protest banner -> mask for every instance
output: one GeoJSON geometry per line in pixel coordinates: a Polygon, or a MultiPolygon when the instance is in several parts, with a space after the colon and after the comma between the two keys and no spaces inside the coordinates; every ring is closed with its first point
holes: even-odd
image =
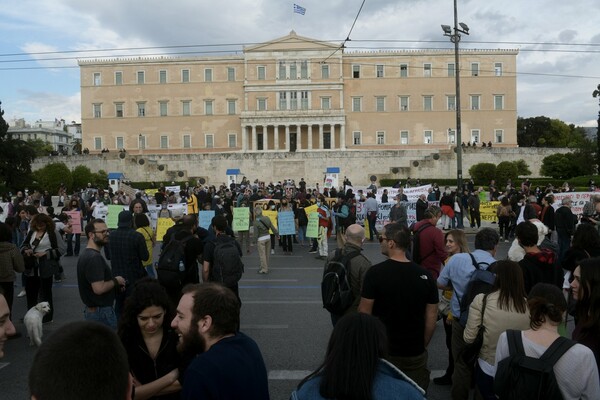
{"type": "Polygon", "coordinates": [[[249,207],[237,207],[233,209],[233,214],[232,229],[237,232],[244,231],[249,231],[250,215],[250,211],[249,207]]]}
{"type": "Polygon", "coordinates": [[[309,206],[304,208],[304,210],[307,216],[310,216],[311,213],[317,212],[318,208],[319,207],[315,204],[309,206]]]}
{"type": "Polygon", "coordinates": [[[307,228],[306,237],[313,238],[318,238],[319,218],[318,213],[314,212],[308,215],[308,221],[307,228]]]}
{"type": "Polygon", "coordinates": [[[164,236],[168,229],[174,225],[176,223],[170,218],[158,218],[157,221],[156,237],[156,241],[162,241],[164,236]]]}
{"type": "Polygon", "coordinates": [[[212,220],[215,215],[215,211],[213,210],[203,210],[199,212],[199,226],[205,229],[209,229],[210,226],[212,222],[212,220]]]}
{"type": "Polygon", "coordinates": [[[279,212],[278,217],[278,230],[280,235],[294,235],[296,234],[294,218],[294,214],[293,211],[282,211],[284,212],[279,212]]]}

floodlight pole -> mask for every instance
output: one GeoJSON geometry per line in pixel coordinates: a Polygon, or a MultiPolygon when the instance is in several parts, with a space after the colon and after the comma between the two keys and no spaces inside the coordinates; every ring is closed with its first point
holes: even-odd
{"type": "MultiPolygon", "coordinates": [[[[597,173],[600,173],[600,109],[599,111],[597,124],[598,122],[597,131],[597,144],[596,155],[597,169],[597,173]]],[[[599,108],[600,106],[600,85],[599,83],[596,90],[592,93],[594,98],[598,97],[599,103],[599,108]]]]}
{"type": "Polygon", "coordinates": [[[455,101],[456,115],[456,144],[457,166],[457,192],[462,193],[462,182],[463,178],[462,173],[462,143],[461,120],[460,84],[459,44],[461,37],[461,33],[464,34],[469,35],[467,26],[462,24],[466,29],[459,29],[457,10],[457,0],[454,0],[454,23],[453,32],[445,32],[444,35],[449,37],[455,48],[455,85],[456,97],[455,101]]]}

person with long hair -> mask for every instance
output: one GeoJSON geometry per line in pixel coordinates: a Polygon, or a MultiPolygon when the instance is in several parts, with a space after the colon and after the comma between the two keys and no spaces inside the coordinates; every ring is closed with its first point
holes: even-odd
{"type": "MultiPolygon", "coordinates": [[[[443,290],[439,305],[439,311],[442,317],[445,332],[446,344],[448,351],[449,364],[444,375],[433,379],[433,382],[438,385],[452,385],[452,375],[454,371],[454,359],[452,355],[451,345],[452,331],[452,315],[450,307],[450,301],[453,294],[453,290],[443,290]]],[[[444,263],[444,266],[454,254],[461,253],[469,253],[469,248],[465,232],[462,230],[455,229],[445,233],[445,239],[446,249],[448,253],[448,257],[444,263]]]]}
{"type": "Polygon", "coordinates": [[[573,298],[577,301],[576,311],[577,319],[577,323],[572,335],[573,339],[591,349],[595,357],[598,370],[600,370],[600,258],[583,259],[575,269],[571,286],[573,298]]]}
{"type": "Polygon", "coordinates": [[[0,222],[0,287],[3,289],[5,298],[10,312],[12,312],[12,308],[14,295],[14,285],[16,278],[16,272],[20,273],[24,271],[24,260],[17,246],[13,243],[11,230],[7,224],[0,222]]]}
{"type": "Polygon", "coordinates": [[[352,313],[341,318],[335,326],[329,340],[324,361],[315,371],[303,379],[291,396],[291,400],[320,399],[359,400],[380,400],[393,398],[410,399],[423,399],[425,392],[412,381],[401,371],[385,360],[388,343],[385,326],[379,319],[368,314],[352,313]]]}
{"type": "Polygon", "coordinates": [[[500,238],[500,242],[503,240],[508,243],[509,229],[511,218],[511,213],[515,214],[514,213],[510,204],[509,205],[508,196],[503,196],[497,208],[496,214],[498,218],[498,222],[500,238]]]}
{"type": "Polygon", "coordinates": [[[37,214],[32,219],[30,225],[30,229],[24,240],[21,251],[25,259],[25,273],[27,277],[25,284],[27,300],[27,309],[29,310],[41,301],[47,301],[50,306],[50,310],[43,318],[43,322],[51,322],[53,319],[54,308],[52,292],[53,276],[46,277],[42,277],[40,273],[40,264],[50,260],[59,260],[60,254],[58,247],[58,241],[53,220],[47,214],[37,214]]]}
{"type": "Polygon", "coordinates": [[[178,336],[170,327],[169,322],[173,319],[175,314],[169,298],[164,288],[156,281],[149,278],[144,278],[136,283],[132,294],[127,298],[118,328],[118,334],[127,352],[131,373],[134,379],[136,399],[150,399],[175,400],[180,398],[181,385],[178,380],[181,361],[177,350],[178,336]]]}
{"type": "MultiPolygon", "coordinates": [[[[567,307],[567,303],[562,290],[554,285],[545,283],[538,283],[533,287],[528,296],[527,304],[530,314],[530,328],[520,332],[525,355],[529,357],[538,358],[559,338],[558,327],[563,322],[567,307]]],[[[574,344],[569,350],[565,352],[553,367],[555,378],[564,399],[600,399],[600,381],[598,377],[598,371],[592,351],[584,345],[574,344]]],[[[499,336],[496,350],[495,363],[496,370],[499,363],[510,355],[506,331],[499,336]]],[[[511,387],[504,387],[505,391],[510,392],[511,387]]]]}
{"type": "Polygon", "coordinates": [[[463,335],[466,343],[472,343],[476,338],[480,324],[485,327],[483,342],[475,368],[475,381],[483,399],[496,400],[493,390],[493,380],[495,372],[495,364],[496,344],[501,333],[508,329],[526,329],[529,325],[529,315],[526,302],[526,295],[523,276],[519,264],[509,260],[503,260],[498,262],[493,267],[496,274],[496,279],[492,290],[488,295],[480,294],[475,297],[470,307],[467,323],[463,335]]]}
{"type": "Polygon", "coordinates": [[[578,225],[572,239],[571,246],[567,251],[561,265],[563,269],[568,271],[572,274],[581,261],[589,258],[600,257],[600,234],[595,226],[591,224],[584,223],[578,225]]]}

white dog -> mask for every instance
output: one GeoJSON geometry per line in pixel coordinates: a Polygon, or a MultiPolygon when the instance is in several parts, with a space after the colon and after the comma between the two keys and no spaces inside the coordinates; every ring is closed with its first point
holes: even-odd
{"type": "Polygon", "coordinates": [[[33,346],[34,344],[39,347],[42,343],[43,331],[43,325],[42,320],[44,315],[50,311],[50,307],[48,302],[40,302],[35,306],[30,309],[25,315],[24,319],[24,323],[30,340],[30,346],[33,346]]]}

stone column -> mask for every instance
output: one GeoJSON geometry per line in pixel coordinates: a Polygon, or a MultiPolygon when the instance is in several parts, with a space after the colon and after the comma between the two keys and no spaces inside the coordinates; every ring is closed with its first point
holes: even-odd
{"type": "Polygon", "coordinates": [[[285,125],[285,143],[286,141],[285,149],[288,153],[290,150],[290,127],[289,125],[285,125]]]}
{"type": "Polygon", "coordinates": [[[342,150],[346,150],[346,144],[345,129],[345,125],[343,122],[340,126],[340,149],[342,150]]]}
{"type": "Polygon", "coordinates": [[[335,149],[335,124],[330,124],[330,140],[331,144],[330,147],[331,149],[335,149]]]}
{"type": "Polygon", "coordinates": [[[301,143],[302,145],[301,135],[302,131],[301,126],[303,126],[299,124],[297,125],[296,126],[296,151],[301,150],[302,150],[301,143]]]}
{"type": "Polygon", "coordinates": [[[268,125],[263,125],[263,150],[266,151],[268,150],[268,125]]]}
{"type": "Polygon", "coordinates": [[[307,133],[308,137],[307,146],[308,150],[312,150],[313,149],[312,136],[312,124],[309,124],[308,127],[308,131],[307,133]]]}
{"type": "Polygon", "coordinates": [[[323,150],[323,125],[321,124],[319,124],[319,149],[323,150]]]}
{"type": "Polygon", "coordinates": [[[257,134],[256,125],[252,125],[252,149],[253,151],[257,151],[257,134]]]}
{"type": "Polygon", "coordinates": [[[242,151],[247,151],[248,147],[247,138],[248,131],[247,130],[248,126],[244,126],[243,125],[241,134],[242,136],[242,151]]]}
{"type": "Polygon", "coordinates": [[[279,127],[280,126],[276,125],[274,127],[274,150],[279,150],[279,127]]]}

